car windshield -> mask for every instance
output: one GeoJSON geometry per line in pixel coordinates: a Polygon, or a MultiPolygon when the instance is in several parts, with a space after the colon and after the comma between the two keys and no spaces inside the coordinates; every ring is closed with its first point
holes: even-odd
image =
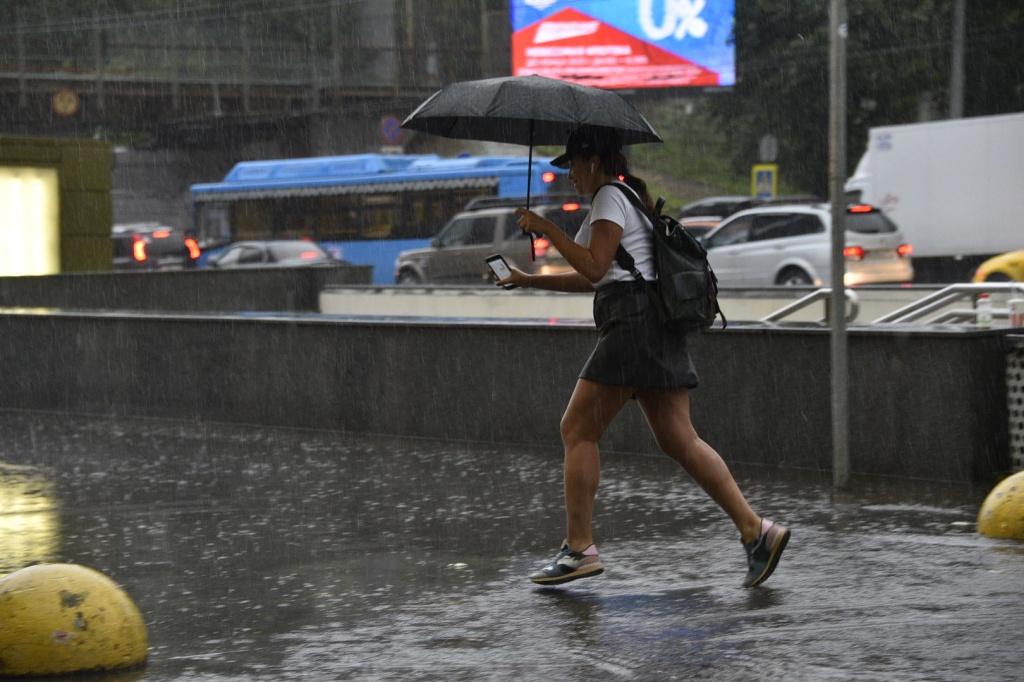
{"type": "Polygon", "coordinates": [[[282,261],[296,259],[310,260],[311,259],[324,259],[330,257],[321,249],[316,245],[311,243],[297,242],[288,242],[286,243],[278,243],[270,245],[269,249],[275,261],[282,261]]]}
{"type": "Polygon", "coordinates": [[[147,238],[149,252],[154,254],[161,253],[175,253],[186,249],[184,240],[185,236],[180,230],[162,229],[151,232],[147,238]]]}
{"type": "Polygon", "coordinates": [[[845,225],[847,232],[864,233],[888,233],[897,232],[897,225],[887,217],[880,211],[874,211],[861,213],[855,212],[847,212],[845,219],[845,225]]]}
{"type": "Polygon", "coordinates": [[[746,203],[744,199],[732,197],[734,198],[723,198],[719,200],[709,200],[697,202],[686,206],[681,209],[680,214],[680,218],[711,216],[725,217],[735,212],[740,205],[746,203]]]}

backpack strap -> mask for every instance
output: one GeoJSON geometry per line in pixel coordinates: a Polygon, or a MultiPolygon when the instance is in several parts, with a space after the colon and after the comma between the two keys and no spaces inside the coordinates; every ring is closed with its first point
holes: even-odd
{"type": "MultiPolygon", "coordinates": [[[[615,254],[615,259],[618,265],[624,270],[628,272],[637,280],[645,283],[646,281],[642,274],[636,266],[633,258],[620,242],[615,254]]],[[[641,199],[627,186],[623,186],[621,183],[613,182],[605,185],[615,187],[625,195],[633,205],[651,224],[653,229],[655,221],[641,199]]]]}
{"type": "MultiPolygon", "coordinates": [[[[666,313],[664,304],[652,285],[642,274],[637,267],[633,258],[620,242],[615,254],[615,259],[619,266],[631,274],[637,281],[641,282],[649,298],[656,308],[660,317],[664,320],[666,313]]],[[[616,186],[630,201],[633,205],[650,223],[653,230],[657,229],[656,220],[639,196],[630,187],[614,182],[607,185],[616,186]]],[[[659,210],[664,204],[664,199],[659,199],[658,206],[659,210]]],[[[656,238],[652,233],[652,239],[656,238]]]]}

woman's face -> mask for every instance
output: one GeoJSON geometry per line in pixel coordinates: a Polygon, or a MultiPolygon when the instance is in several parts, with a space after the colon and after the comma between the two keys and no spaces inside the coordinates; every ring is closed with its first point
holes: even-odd
{"type": "Polygon", "coordinates": [[[589,196],[602,184],[599,180],[600,170],[599,158],[595,155],[590,157],[574,156],[571,161],[568,175],[578,194],[582,196],[589,196]]]}

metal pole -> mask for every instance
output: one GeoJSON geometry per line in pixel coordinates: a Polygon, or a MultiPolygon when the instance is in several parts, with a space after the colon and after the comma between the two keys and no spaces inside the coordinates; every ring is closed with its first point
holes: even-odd
{"type": "Polygon", "coordinates": [[[311,85],[311,89],[309,93],[309,106],[312,111],[317,111],[321,108],[320,87],[320,75],[318,42],[317,19],[311,14],[308,19],[308,50],[309,74],[311,85]]]}
{"type": "Polygon", "coordinates": [[[830,144],[829,181],[832,223],[831,336],[833,484],[838,488],[846,487],[850,476],[848,394],[848,356],[844,278],[845,262],[843,253],[845,246],[845,207],[844,184],[846,172],[846,43],[848,32],[847,23],[846,0],[831,0],[830,13],[830,144]]]}
{"type": "Polygon", "coordinates": [[[184,72],[185,51],[182,37],[184,33],[181,26],[182,20],[179,13],[175,13],[174,19],[171,23],[168,37],[169,45],[169,54],[171,65],[170,83],[172,99],[172,110],[177,113],[181,110],[181,78],[184,72]]]}
{"type": "Polygon", "coordinates": [[[242,109],[245,114],[251,113],[252,50],[247,19],[243,16],[240,26],[239,26],[242,45],[242,109]]]}
{"type": "Polygon", "coordinates": [[[480,0],[480,5],[479,9],[480,15],[480,44],[481,56],[479,62],[481,66],[481,70],[479,77],[484,78],[491,77],[490,58],[489,24],[486,0],[480,0]]]}
{"type": "Polygon", "coordinates": [[[27,55],[25,43],[25,27],[20,8],[17,13],[17,43],[19,108],[26,109],[28,105],[27,86],[27,55]]]}
{"type": "Polygon", "coordinates": [[[342,77],[342,62],[341,29],[340,8],[338,2],[336,1],[331,3],[330,8],[331,34],[331,83],[334,88],[340,88],[342,77]]]}
{"type": "Polygon", "coordinates": [[[950,98],[949,119],[963,118],[964,90],[965,75],[964,70],[965,11],[965,0],[954,0],[953,15],[953,35],[951,61],[950,92],[950,98]]]}
{"type": "Polygon", "coordinates": [[[97,110],[101,113],[105,111],[104,69],[104,39],[103,30],[100,23],[99,10],[94,8],[93,13],[93,37],[94,57],[95,79],[95,90],[97,110]]]}

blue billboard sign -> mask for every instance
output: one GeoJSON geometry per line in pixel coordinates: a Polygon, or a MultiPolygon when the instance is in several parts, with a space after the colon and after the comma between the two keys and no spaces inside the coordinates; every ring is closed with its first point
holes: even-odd
{"type": "Polygon", "coordinates": [[[735,52],[732,42],[735,0],[511,0],[513,75],[538,75],[610,89],[655,88],[697,86],[732,86],[735,82],[735,52]]]}

